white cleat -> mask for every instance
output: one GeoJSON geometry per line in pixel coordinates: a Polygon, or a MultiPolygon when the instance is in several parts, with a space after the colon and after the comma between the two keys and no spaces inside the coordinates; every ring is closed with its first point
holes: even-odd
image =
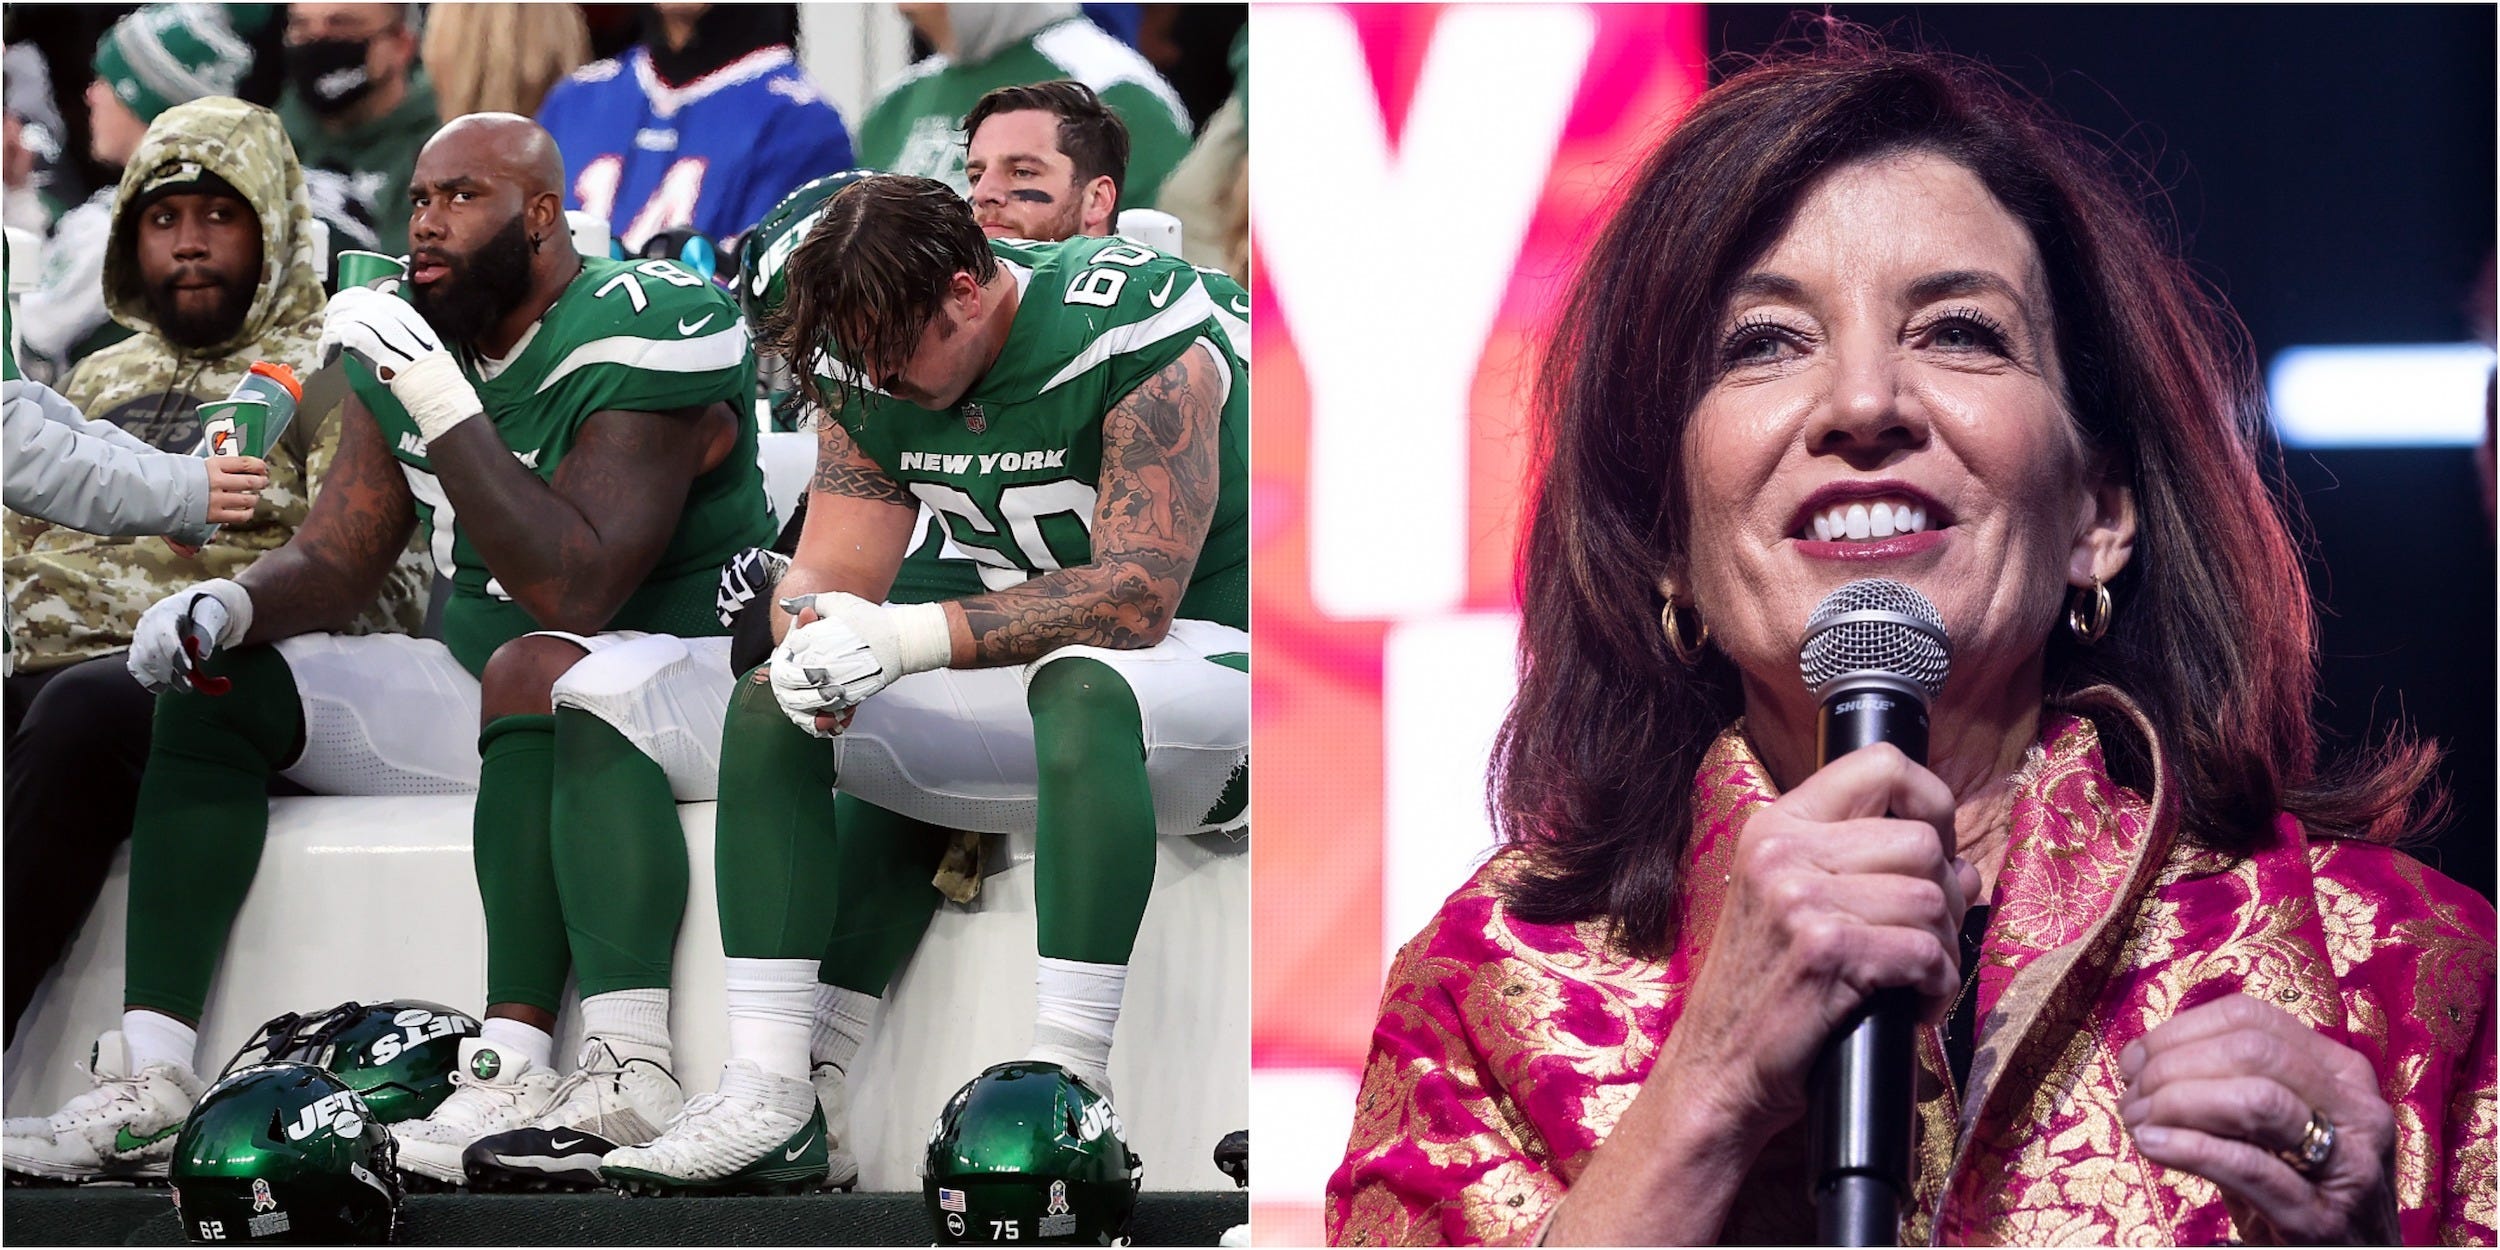
{"type": "Polygon", "coordinates": [[[455,1186],[464,1184],[463,1155],[469,1145],[486,1136],[524,1127],[553,1103],[559,1081],[554,1073],[482,1037],[468,1037],[461,1041],[458,1063],[450,1078],[456,1090],[427,1117],[389,1125],[397,1144],[398,1167],[404,1174],[420,1180],[455,1186]]]}
{"type": "Polygon", "coordinates": [[[576,1070],[558,1085],[550,1105],[525,1127],[481,1137],[467,1147],[462,1160],[469,1185],[480,1190],[521,1190],[598,1187],[601,1157],[618,1148],[650,1142],[683,1112],[682,1089],[670,1071],[668,1049],[585,1038],[576,1070]]]}
{"type": "Polygon", "coordinates": [[[771,1073],[744,1059],[726,1063],[718,1091],[688,1100],[683,1117],[650,1144],[617,1149],[603,1159],[602,1176],[611,1185],[630,1193],[677,1195],[794,1194],[822,1187],[827,1179],[829,1150],[823,1109],[809,1083],[771,1073]]]}
{"type": "Polygon", "coordinates": [[[181,1064],[156,1063],[133,1074],[125,1037],[118,1029],[100,1035],[88,1069],[96,1087],[76,1097],[50,1117],[13,1117],[0,1126],[0,1163],[15,1181],[33,1178],[57,1182],[152,1182],[165,1180],[182,1123],[205,1090],[201,1079],[181,1064]]]}
{"type": "Polygon", "coordinates": [[[828,1062],[813,1065],[811,1078],[818,1104],[824,1114],[827,1131],[828,1156],[824,1186],[829,1189],[851,1190],[857,1184],[859,1172],[856,1156],[849,1144],[846,1077],[842,1069],[828,1062]]]}

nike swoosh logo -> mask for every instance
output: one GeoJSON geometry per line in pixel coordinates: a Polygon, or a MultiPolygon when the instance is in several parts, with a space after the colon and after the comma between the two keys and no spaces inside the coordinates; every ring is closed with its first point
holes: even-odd
{"type": "Polygon", "coordinates": [[[682,320],[677,324],[678,331],[684,335],[691,335],[702,328],[718,314],[706,314],[703,318],[689,323],[682,320]]]}
{"type": "Polygon", "coordinates": [[[812,1144],[815,1138],[811,1135],[796,1146],[784,1152],[785,1161],[795,1161],[812,1144]]]}
{"type": "Polygon", "coordinates": [[[1177,271],[1167,275],[1165,282],[1154,292],[1150,294],[1149,299],[1152,306],[1160,309],[1167,302],[1172,288],[1178,276],[1177,271]]]}
{"type": "Polygon", "coordinates": [[[153,1134],[145,1136],[134,1135],[127,1126],[121,1127],[116,1133],[115,1146],[116,1152],[129,1152],[136,1151],[175,1134],[180,1130],[181,1122],[177,1122],[153,1134]]]}
{"type": "Polygon", "coordinates": [[[565,1150],[581,1144],[585,1139],[578,1137],[571,1139],[559,1139],[551,1137],[548,1144],[550,1149],[557,1150],[565,1150]]]}
{"type": "Polygon", "coordinates": [[[598,1174],[598,1159],[582,1156],[565,1157],[497,1154],[493,1156],[498,1165],[517,1171],[540,1171],[551,1172],[574,1171],[598,1174]]]}
{"type": "Polygon", "coordinates": [[[1231,303],[1231,311],[1238,315],[1247,316],[1251,310],[1251,305],[1246,298],[1237,297],[1231,303]]]}

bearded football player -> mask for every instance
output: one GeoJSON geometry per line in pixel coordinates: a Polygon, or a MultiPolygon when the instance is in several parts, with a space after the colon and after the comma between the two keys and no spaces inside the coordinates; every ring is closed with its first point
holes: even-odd
{"type": "Polygon", "coordinates": [[[267,834],[266,780],[276,772],[324,794],[477,793],[474,850],[488,928],[488,1014],[483,1035],[463,1041],[457,1090],[426,1118],[393,1124],[400,1166],[416,1177],[458,1182],[464,1149],[485,1134],[533,1125],[598,1133],[612,1145],[650,1138],[680,1106],[666,1031],[668,969],[688,872],[672,799],[717,775],[711,752],[731,681],[712,601],[724,559],[771,536],[747,404],[754,378],[749,337],[735,307],[711,285],[665,261],[583,260],[570,245],[562,207],[563,163],[547,133],[522,116],[480,113],[452,122],[423,148],[412,179],[408,282],[340,292],[325,315],[323,349],[347,352],[350,388],[336,464],[297,536],[241,573],[169,596],[143,615],[131,653],[132,673],[161,695],[134,839],[124,1023],[125,1061],[75,1104],[79,1142],[9,1134],[9,1161],[88,1150],[128,1175],[161,1175],[182,1118],[198,1095],[195,1024],[267,834]],[[451,591],[439,642],[394,635],[338,636],[420,525],[451,591]],[[576,1075],[561,1084],[552,1070],[552,1028],[569,967],[578,974],[586,1039],[576,1075]]]}
{"type": "Polygon", "coordinates": [[[1245,474],[1247,385],[1199,275],[1182,262],[1112,238],[1040,244],[986,240],[967,203],[933,180],[876,175],[835,195],[788,259],[774,348],[814,366],[806,386],[821,411],[819,458],[796,558],[777,589],[779,650],[738,684],[724,733],[718,874],[724,907],[732,1050],[719,1090],[654,1143],[609,1154],[603,1172],[614,1184],[658,1192],[745,1192],[787,1185],[783,1156],[844,1135],[840,1084],[889,984],[923,934],[939,897],[925,886],[947,828],[1037,831],[1038,1002],[1031,1059],[1103,1098],[1127,965],[1152,884],[1155,837],[1236,827],[1243,818],[1248,723],[1245,474]],[[924,504],[979,574],[980,591],[922,602],[891,593],[924,504]],[[798,816],[832,784],[841,792],[831,822],[798,816]],[[834,985],[818,1020],[818,973],[834,985]]]}

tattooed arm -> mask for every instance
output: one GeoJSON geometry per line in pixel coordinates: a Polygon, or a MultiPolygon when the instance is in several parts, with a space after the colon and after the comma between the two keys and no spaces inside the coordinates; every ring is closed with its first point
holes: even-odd
{"type": "Polygon", "coordinates": [[[502,587],[543,628],[586,634],[600,631],[654,567],[675,530],[694,478],[718,465],[736,443],[736,413],[725,403],[668,412],[602,411],[585,421],[550,483],[519,462],[490,421],[469,420],[429,443],[428,455],[464,534],[502,587]]]}
{"type": "Polygon", "coordinates": [[[417,520],[407,480],[384,444],[379,424],[352,395],[339,407],[340,445],[301,525],[287,543],[256,560],[236,578],[252,596],[252,625],[243,642],[262,643],[302,633],[345,628],[379,594],[391,568],[406,549],[417,520]]]}
{"type": "Polygon", "coordinates": [[[833,417],[819,413],[819,453],[807,505],[807,515],[792,563],[776,585],[770,619],[776,644],[785,637],[793,621],[779,606],[780,599],[831,591],[847,592],[873,603],[881,602],[889,591],[905,556],[918,509],[914,496],[893,481],[858,446],[852,437],[833,417]]]}
{"type": "Polygon", "coordinates": [[[1104,441],[1090,563],[1045,574],[1005,591],[951,601],[946,606],[953,637],[952,667],[965,668],[1025,663],[1067,644],[1129,649],[1152,647],[1167,633],[1212,523],[1217,500],[1220,464],[1219,425],[1223,400],[1218,366],[1204,342],[1195,345],[1117,404],[1102,422],[1104,441]]]}

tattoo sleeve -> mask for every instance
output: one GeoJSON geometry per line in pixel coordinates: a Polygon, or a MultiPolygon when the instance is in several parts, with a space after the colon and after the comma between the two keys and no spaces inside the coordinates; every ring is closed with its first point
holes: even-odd
{"type": "Polygon", "coordinates": [[[300,527],[287,543],[254,562],[237,579],[251,593],[254,611],[247,642],[266,642],[302,633],[344,628],[378,595],[393,565],[405,550],[416,523],[413,498],[402,472],[384,444],[379,425],[361,403],[350,396],[338,409],[340,445],[300,527]]]}
{"type": "Polygon", "coordinates": [[[1028,662],[1064,645],[1135,649],[1156,645],[1170,627],[1214,517],[1220,473],[1219,424],[1223,405],[1222,376],[1207,347],[1197,344],[1118,403],[1103,420],[1103,448],[1090,563],[1042,575],[1008,590],[954,601],[972,641],[968,662],[958,638],[957,665],[983,667],[1028,662]]]}
{"type": "Polygon", "coordinates": [[[651,571],[675,530],[693,480],[735,443],[735,414],[726,404],[670,412],[606,411],[591,415],[549,482],[519,462],[489,420],[470,420],[429,444],[429,456],[463,532],[504,591],[544,628],[587,634],[599,631],[651,571]]]}

